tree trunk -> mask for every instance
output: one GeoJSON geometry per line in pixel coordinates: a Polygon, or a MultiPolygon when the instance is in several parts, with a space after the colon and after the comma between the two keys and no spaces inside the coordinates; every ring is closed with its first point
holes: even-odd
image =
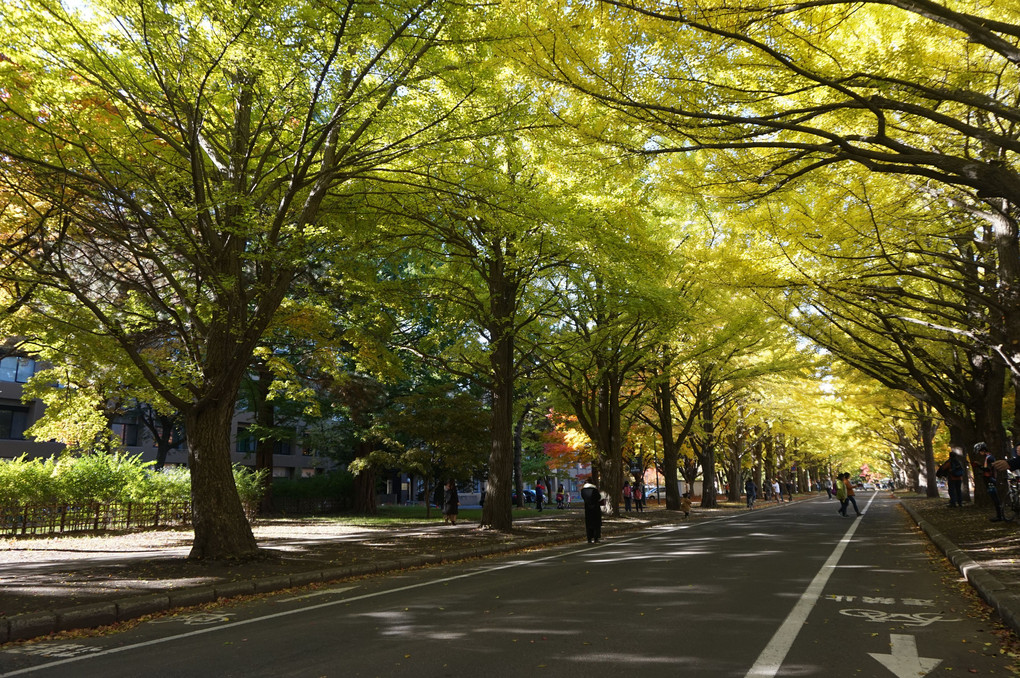
{"type": "Polygon", "coordinates": [[[702,421],[704,438],[705,443],[702,452],[701,459],[704,478],[701,508],[716,508],[718,504],[715,489],[715,451],[714,428],[714,408],[712,398],[708,397],[704,400],[702,421]]]}
{"type": "Polygon", "coordinates": [[[672,400],[668,381],[664,379],[655,389],[655,407],[659,421],[660,433],[663,445],[663,473],[666,492],[666,510],[680,510],[680,494],[678,484],[678,464],[679,452],[673,436],[672,400]]]}
{"type": "Polygon", "coordinates": [[[609,419],[607,464],[604,470],[606,486],[602,488],[608,493],[612,509],[612,515],[619,516],[622,499],[622,486],[624,481],[623,460],[623,440],[622,417],[618,379],[608,380],[608,419],[609,419]]]}
{"type": "Polygon", "coordinates": [[[727,478],[728,490],[727,500],[731,502],[739,502],[741,493],[743,490],[743,484],[740,477],[741,465],[741,460],[746,436],[742,424],[738,423],[737,427],[737,431],[732,441],[732,447],[730,457],[730,462],[725,472],[727,478]]]}
{"type": "Polygon", "coordinates": [[[935,475],[938,465],[935,460],[934,455],[933,440],[937,428],[933,420],[931,406],[925,403],[918,403],[916,407],[911,408],[916,412],[917,428],[920,435],[925,462],[925,473],[927,485],[926,496],[933,498],[940,496],[935,475]]]}
{"type": "Polygon", "coordinates": [[[258,553],[258,548],[238,495],[234,481],[230,456],[230,426],[234,411],[234,399],[211,400],[206,406],[197,406],[185,414],[186,429],[188,433],[189,461],[191,475],[194,540],[189,558],[226,560],[254,558],[258,553]]]}
{"type": "MultiPolygon", "coordinates": [[[[962,500],[967,501],[972,501],[977,505],[990,504],[990,500],[981,497],[981,491],[975,495],[971,493],[973,474],[973,468],[970,462],[972,458],[972,448],[976,441],[976,435],[972,426],[961,418],[956,418],[946,422],[950,437],[951,451],[959,453],[964,461],[965,475],[963,485],[962,500]]],[[[974,490],[978,489],[974,480],[974,490]]]]}
{"type": "MultiPolygon", "coordinates": [[[[974,368],[975,384],[979,393],[979,402],[975,409],[975,417],[978,429],[979,439],[986,443],[989,452],[998,458],[1003,458],[1008,447],[1006,440],[1005,429],[1002,423],[1002,402],[1005,390],[1005,365],[985,355],[971,355],[971,361],[974,368]]],[[[975,491],[974,504],[980,507],[992,507],[993,503],[987,491],[987,486],[983,475],[975,472],[975,491]]],[[[970,451],[972,462],[980,467],[983,463],[984,455],[974,453],[972,447],[970,451]]]]}
{"type": "MultiPolygon", "coordinates": [[[[377,514],[376,495],[376,470],[374,466],[368,465],[360,470],[354,477],[353,506],[354,513],[361,515],[373,515],[377,514]]],[[[357,457],[365,457],[372,452],[372,444],[362,441],[358,443],[357,457]]]]}
{"type": "Polygon", "coordinates": [[[481,526],[509,533],[512,527],[511,488],[513,476],[514,445],[513,426],[513,338],[498,328],[492,335],[496,337],[490,356],[493,380],[491,420],[491,450],[489,459],[486,498],[482,513],[481,526]]]}

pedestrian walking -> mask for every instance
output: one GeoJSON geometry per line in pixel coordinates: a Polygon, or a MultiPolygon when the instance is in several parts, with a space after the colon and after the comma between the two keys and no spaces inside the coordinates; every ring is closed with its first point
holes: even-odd
{"type": "Polygon", "coordinates": [[[631,488],[629,484],[625,482],[623,485],[622,492],[626,512],[630,512],[632,509],[632,492],[631,488]]]}
{"type": "Polygon", "coordinates": [[[455,483],[452,479],[447,482],[444,495],[443,514],[445,523],[456,524],[457,517],[459,510],[459,498],[455,483]]]}
{"type": "Polygon", "coordinates": [[[690,498],[689,493],[683,493],[680,505],[683,513],[683,518],[685,521],[689,519],[692,503],[690,498]]]}
{"type": "Polygon", "coordinates": [[[643,512],[645,504],[644,499],[644,484],[636,481],[633,488],[633,498],[637,512],[643,512]]]}
{"type": "Polygon", "coordinates": [[[786,491],[787,489],[788,500],[792,502],[793,498],[793,492],[794,484],[790,481],[785,482],[786,491]]]}
{"type": "Polygon", "coordinates": [[[745,483],[746,503],[748,509],[752,509],[756,498],[756,488],[753,480],[749,478],[745,483]]]}
{"type": "Polygon", "coordinates": [[[543,509],[543,505],[545,489],[541,482],[536,484],[535,492],[536,498],[536,506],[537,510],[541,512],[543,509]]]}
{"type": "Polygon", "coordinates": [[[583,485],[580,493],[584,506],[586,533],[588,543],[598,543],[601,538],[602,516],[602,499],[601,494],[597,487],[589,479],[583,485]]]}
{"type": "Polygon", "coordinates": [[[837,510],[840,515],[846,516],[846,508],[848,503],[847,496],[848,498],[847,488],[842,479],[842,474],[838,474],[836,479],[834,482],[834,494],[840,505],[837,510]]]}
{"type": "Polygon", "coordinates": [[[964,463],[962,457],[962,453],[958,450],[951,450],[949,457],[946,463],[946,476],[947,488],[949,495],[949,507],[962,507],[962,485],[966,472],[964,463]]]}
{"type": "Polygon", "coordinates": [[[772,482],[772,489],[774,500],[778,503],[782,503],[783,500],[782,495],[782,490],[780,484],[777,479],[772,482]]]}
{"type": "Polygon", "coordinates": [[[563,485],[559,485],[558,490],[556,495],[557,509],[562,509],[565,507],[564,502],[564,489],[563,485]]]}
{"type": "Polygon", "coordinates": [[[842,502],[842,507],[841,511],[842,515],[847,516],[847,509],[849,504],[852,503],[856,514],[858,516],[862,515],[858,507],[855,497],[855,491],[850,480],[850,475],[847,471],[842,474],[842,480],[845,493],[845,497],[842,502]]]}
{"type": "Polygon", "coordinates": [[[1006,520],[1002,503],[997,491],[996,480],[996,470],[994,465],[996,461],[984,442],[979,442],[974,447],[975,457],[982,459],[980,465],[973,461],[975,468],[975,473],[980,472],[985,484],[987,493],[992,500],[996,513],[994,517],[990,519],[993,523],[1006,520]]]}

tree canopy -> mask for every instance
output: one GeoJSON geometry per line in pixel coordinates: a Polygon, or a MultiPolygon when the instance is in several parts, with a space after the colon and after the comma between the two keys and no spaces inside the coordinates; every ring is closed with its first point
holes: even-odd
{"type": "Polygon", "coordinates": [[[960,449],[986,438],[998,452],[1017,431],[1020,381],[1020,172],[1016,89],[1020,73],[1020,10],[1001,1],[968,8],[937,0],[703,2],[636,0],[464,4],[442,0],[211,2],[13,0],[0,20],[0,327],[18,351],[47,360],[66,376],[57,390],[37,380],[30,391],[52,401],[46,436],[73,418],[91,427],[64,426],[68,439],[94,437],[114,400],[143,402],[184,422],[195,501],[195,557],[248,558],[257,552],[230,474],[230,421],[243,382],[268,440],[275,429],[272,398],[295,399],[302,418],[331,420],[357,471],[388,462],[426,473],[473,470],[487,479],[484,525],[510,530],[516,426],[541,402],[575,455],[588,457],[617,504],[629,457],[661,448],[668,507],[678,508],[675,479],[703,475],[707,506],[717,487],[786,476],[806,485],[845,467],[899,469],[915,483],[931,460],[932,416],[945,423],[947,444],[960,449]],[[863,413],[889,421],[889,427],[862,426],[863,413]]]}

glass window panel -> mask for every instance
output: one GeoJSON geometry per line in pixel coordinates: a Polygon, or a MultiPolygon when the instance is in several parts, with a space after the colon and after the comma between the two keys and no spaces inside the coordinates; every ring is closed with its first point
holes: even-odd
{"type": "Polygon", "coordinates": [[[5,439],[24,440],[24,432],[28,425],[28,410],[24,408],[20,408],[5,406],[0,406],[0,439],[5,439]]]}
{"type": "Polygon", "coordinates": [[[0,381],[11,382],[15,382],[17,378],[17,374],[18,358],[9,356],[0,359],[0,381]]]}
{"type": "Polygon", "coordinates": [[[18,382],[23,383],[27,382],[35,373],[35,360],[28,358],[18,358],[17,367],[17,374],[16,378],[18,382]]]}

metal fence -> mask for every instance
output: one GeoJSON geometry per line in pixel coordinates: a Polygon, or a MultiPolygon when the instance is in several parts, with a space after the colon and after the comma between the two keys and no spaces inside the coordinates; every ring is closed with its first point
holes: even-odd
{"type": "Polygon", "coordinates": [[[108,530],[150,529],[191,525],[191,503],[154,502],[150,503],[136,502],[96,502],[92,503],[0,505],[0,536],[19,536],[93,532],[108,530]]]}

